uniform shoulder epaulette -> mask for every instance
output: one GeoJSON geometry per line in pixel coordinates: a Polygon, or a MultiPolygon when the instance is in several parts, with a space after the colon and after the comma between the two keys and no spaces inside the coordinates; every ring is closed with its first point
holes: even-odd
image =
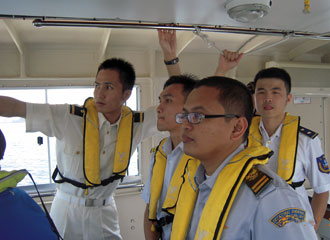
{"type": "Polygon", "coordinates": [[[77,116],[83,117],[84,112],[84,108],[76,105],[70,105],[70,113],[77,116]]]}
{"type": "Polygon", "coordinates": [[[133,115],[133,121],[136,122],[141,122],[139,123],[143,122],[144,118],[144,113],[142,112],[134,112],[133,115]]]}
{"type": "Polygon", "coordinates": [[[317,136],[318,136],[318,133],[315,132],[304,127],[300,126],[299,127],[299,132],[303,133],[304,134],[313,139],[317,136]]]}
{"type": "Polygon", "coordinates": [[[274,180],[265,173],[259,169],[255,167],[253,167],[246,176],[245,178],[245,182],[255,195],[256,196],[258,196],[262,191],[266,189],[268,185],[274,180]]]}
{"type": "Polygon", "coordinates": [[[150,153],[156,152],[157,151],[157,147],[159,146],[156,146],[150,149],[150,153]]]}

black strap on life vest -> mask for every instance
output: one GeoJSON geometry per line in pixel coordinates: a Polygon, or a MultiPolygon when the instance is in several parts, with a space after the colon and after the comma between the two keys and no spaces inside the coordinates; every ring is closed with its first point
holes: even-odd
{"type": "Polygon", "coordinates": [[[293,183],[289,185],[294,189],[295,189],[302,186],[304,184],[305,180],[305,178],[303,181],[297,182],[291,182],[293,183]]]}
{"type": "Polygon", "coordinates": [[[56,167],[52,175],[52,178],[54,182],[60,184],[66,182],[71,184],[75,186],[76,187],[84,189],[90,188],[92,187],[105,186],[111,183],[116,180],[120,179],[121,180],[125,177],[117,174],[110,177],[106,179],[103,180],[102,179],[100,184],[87,185],[83,183],[70,179],[64,176],[59,170],[57,166],[56,167]],[[56,178],[58,174],[60,175],[61,179],[56,179],[56,178]]]}
{"type": "MultiPolygon", "coordinates": [[[[70,105],[69,110],[71,114],[81,117],[83,117],[83,115],[87,108],[75,105],[70,105]]],[[[138,123],[142,123],[144,120],[144,112],[134,111],[133,112],[133,122],[138,123]]]]}
{"type": "Polygon", "coordinates": [[[164,226],[169,224],[173,222],[174,216],[172,215],[168,215],[166,216],[156,220],[156,222],[155,226],[156,230],[160,233],[162,233],[163,230],[162,229],[164,226]]]}

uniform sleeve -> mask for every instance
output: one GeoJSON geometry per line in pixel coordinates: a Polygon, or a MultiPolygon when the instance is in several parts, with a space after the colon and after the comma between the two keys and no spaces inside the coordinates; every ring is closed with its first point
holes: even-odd
{"type": "Polygon", "coordinates": [[[149,107],[145,112],[144,110],[144,120],[142,128],[142,140],[160,133],[157,129],[157,114],[156,110],[157,106],[151,106],[153,107],[149,107]]]}
{"type": "Polygon", "coordinates": [[[252,239],[258,240],[269,239],[267,240],[290,239],[307,239],[312,240],[317,238],[313,225],[314,223],[310,207],[307,202],[302,199],[298,194],[291,189],[280,187],[265,196],[260,200],[255,216],[252,229],[254,229],[252,239]]]}
{"type": "Polygon", "coordinates": [[[330,172],[327,161],[323,152],[320,140],[317,136],[314,140],[306,137],[306,142],[304,146],[305,153],[304,154],[306,165],[306,175],[309,181],[311,186],[316,193],[326,192],[330,190],[330,172]]]}
{"type": "Polygon", "coordinates": [[[149,173],[147,181],[144,186],[141,196],[144,201],[148,204],[149,204],[150,194],[150,187],[152,175],[152,170],[154,162],[154,153],[153,153],[150,159],[149,173]]]}
{"type": "Polygon", "coordinates": [[[27,103],[26,124],[26,132],[35,132],[39,131],[50,137],[55,137],[59,139],[62,139],[65,133],[65,127],[67,126],[67,122],[70,114],[68,110],[69,106],[66,104],[59,105],[41,104],[35,104],[27,103]]]}

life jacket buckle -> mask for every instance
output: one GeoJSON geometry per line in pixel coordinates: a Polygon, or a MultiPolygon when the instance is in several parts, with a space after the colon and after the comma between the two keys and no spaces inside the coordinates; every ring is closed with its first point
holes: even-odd
{"type": "Polygon", "coordinates": [[[106,205],[106,199],[100,200],[102,199],[85,199],[85,207],[103,206],[106,205]]]}

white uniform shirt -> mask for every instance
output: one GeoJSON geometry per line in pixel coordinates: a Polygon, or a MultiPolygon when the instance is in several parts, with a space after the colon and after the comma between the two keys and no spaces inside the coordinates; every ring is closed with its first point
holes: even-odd
{"type": "MultiPolygon", "coordinates": [[[[309,137],[302,133],[299,133],[298,140],[298,144],[296,162],[295,169],[293,177],[293,182],[300,182],[307,178],[311,186],[316,193],[326,192],[330,190],[330,174],[324,173],[319,170],[317,159],[325,154],[322,151],[320,139],[317,136],[313,139],[309,137]]],[[[270,159],[268,165],[273,171],[277,172],[278,162],[278,155],[280,144],[281,137],[282,123],[273,135],[274,136],[269,137],[264,127],[262,120],[260,122],[259,128],[262,138],[262,144],[267,147],[274,151],[274,155],[270,159]]],[[[300,187],[296,188],[296,191],[302,195],[306,199],[308,199],[308,195],[303,185],[300,187]]]]}
{"type": "MultiPolygon", "coordinates": [[[[116,207],[113,198],[113,194],[120,180],[117,180],[106,186],[93,187],[88,189],[88,195],[85,194],[85,190],[74,186],[68,183],[58,184],[58,192],[54,200],[51,211],[52,216],[63,238],[67,236],[72,239],[120,239],[116,207]],[[79,198],[100,199],[102,200],[110,198],[109,202],[110,206],[103,206],[101,211],[90,213],[94,207],[81,207],[77,202],[79,198]],[[58,195],[68,198],[65,201],[60,201],[58,195]],[[94,231],[100,225],[101,231],[107,230],[101,233],[94,231]],[[94,229],[91,223],[94,217],[96,217],[94,229]],[[110,211],[109,216],[105,216],[106,212],[101,212],[106,210],[110,211]],[[72,205],[65,205],[68,201],[72,205]],[[79,233],[86,230],[86,233],[82,234],[79,233]],[[81,212],[84,216],[77,215],[81,212]],[[87,221],[85,223],[77,220],[87,221]]],[[[82,130],[83,118],[69,113],[69,105],[29,104],[27,104],[26,125],[26,132],[33,132],[39,131],[48,136],[56,136],[56,155],[58,167],[62,174],[66,177],[79,182],[85,183],[83,171],[83,135],[82,130]]],[[[101,179],[106,179],[112,174],[119,119],[115,124],[110,124],[103,115],[99,113],[100,153],[100,173],[101,179]]],[[[157,133],[156,122],[156,112],[155,107],[150,107],[144,114],[144,119],[143,123],[134,123],[133,132],[132,148],[131,153],[133,153],[140,142],[144,139],[157,133]]]]}
{"type": "MultiPolygon", "coordinates": [[[[235,239],[246,240],[254,240],[303,239],[310,240],[317,239],[313,226],[314,222],[310,205],[277,175],[266,166],[259,165],[258,168],[273,179],[272,183],[256,197],[250,188],[243,182],[239,189],[229,213],[221,238],[223,240],[231,240],[235,239]],[[272,219],[283,211],[287,211],[292,208],[299,209],[305,212],[305,221],[298,223],[291,221],[280,227],[276,225],[281,223],[272,219]]],[[[195,181],[199,189],[199,193],[195,205],[195,207],[187,233],[186,239],[193,240],[197,229],[199,220],[210,193],[219,174],[226,164],[239,152],[245,147],[242,145],[237,149],[226,159],[210,177],[205,177],[205,168],[200,164],[195,176],[195,181]]]]}
{"type": "MultiPolygon", "coordinates": [[[[162,206],[164,202],[170,183],[172,177],[178,164],[182,157],[183,153],[183,145],[182,141],[173,151],[172,148],[172,144],[170,136],[163,145],[162,150],[166,153],[167,157],[166,169],[165,170],[163,185],[160,197],[158,202],[157,209],[157,220],[168,215],[166,212],[162,211],[162,206]]],[[[144,188],[141,196],[147,204],[149,204],[150,194],[150,186],[152,174],[152,170],[154,163],[154,157],[155,153],[153,153],[150,160],[149,176],[144,188]]],[[[170,239],[172,224],[169,224],[165,226],[164,225],[163,230],[162,239],[166,240],[170,239]]]]}

